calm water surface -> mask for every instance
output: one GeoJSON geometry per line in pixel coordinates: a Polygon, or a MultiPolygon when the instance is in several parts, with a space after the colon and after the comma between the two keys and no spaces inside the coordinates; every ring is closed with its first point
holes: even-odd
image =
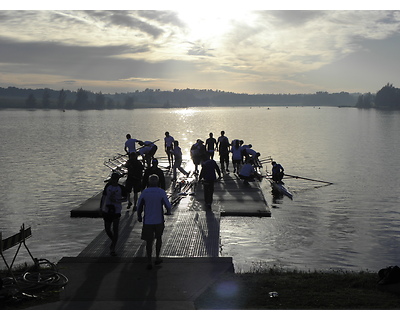
{"type": "MultiPolygon", "coordinates": [[[[286,179],[286,184],[294,194],[293,202],[287,198],[273,201],[272,196],[267,199],[272,213],[272,218],[223,217],[221,223],[222,256],[233,256],[236,271],[247,271],[262,265],[312,270],[316,269],[377,270],[388,265],[400,264],[400,206],[399,193],[400,134],[400,112],[327,107],[237,108],[154,109],[90,111],[0,110],[0,171],[3,186],[0,190],[0,230],[5,238],[17,232],[21,225],[32,226],[33,237],[27,241],[29,248],[36,257],[57,261],[64,256],[76,256],[103,228],[101,219],[73,219],[69,217],[70,210],[102,189],[104,179],[109,172],[102,162],[123,150],[126,133],[143,140],[162,140],[166,130],[179,142],[187,158],[191,144],[198,138],[206,139],[211,131],[217,136],[224,129],[229,139],[242,138],[264,156],[270,155],[284,166],[287,173],[309,178],[333,182],[331,186],[300,179],[286,179]]],[[[161,142],[158,155],[164,156],[161,142]]],[[[26,256],[23,249],[21,259],[26,256]]]]}

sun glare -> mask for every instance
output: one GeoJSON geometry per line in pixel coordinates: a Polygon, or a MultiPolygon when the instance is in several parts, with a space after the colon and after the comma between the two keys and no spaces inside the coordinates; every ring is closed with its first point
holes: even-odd
{"type": "Polygon", "coordinates": [[[173,111],[173,112],[181,116],[191,116],[198,112],[199,112],[199,111],[193,108],[181,108],[179,109],[173,111]]]}
{"type": "Polygon", "coordinates": [[[236,9],[224,10],[217,10],[215,11],[197,8],[192,10],[179,10],[177,11],[180,18],[185,24],[187,28],[187,36],[190,41],[205,40],[227,34],[234,26],[238,22],[251,22],[251,12],[236,9]]]}

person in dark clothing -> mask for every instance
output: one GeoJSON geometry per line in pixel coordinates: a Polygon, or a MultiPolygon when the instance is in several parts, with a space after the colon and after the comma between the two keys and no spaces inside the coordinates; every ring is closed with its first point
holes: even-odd
{"type": "Polygon", "coordinates": [[[152,174],[156,174],[159,178],[158,183],[158,187],[162,188],[164,191],[166,188],[166,186],[164,172],[158,166],[158,162],[157,158],[152,160],[152,165],[144,171],[144,173],[142,181],[142,190],[143,190],[148,187],[148,184],[149,178],[152,174]]]}
{"type": "Polygon", "coordinates": [[[204,144],[204,143],[201,139],[197,139],[196,143],[191,146],[190,152],[192,160],[195,166],[195,170],[194,172],[196,175],[199,171],[197,166],[201,165],[207,152],[206,151],[204,144]]]}
{"type": "Polygon", "coordinates": [[[165,152],[166,152],[169,164],[169,165],[168,169],[172,168],[174,160],[172,151],[173,147],[174,138],[172,137],[168,131],[166,132],[165,133],[164,142],[165,152]]]}
{"type": "Polygon", "coordinates": [[[219,151],[221,168],[222,172],[228,172],[229,174],[229,168],[228,170],[229,164],[229,160],[230,146],[229,139],[225,136],[225,132],[221,130],[221,136],[218,138],[217,143],[217,150],[219,151]]]}
{"type": "Polygon", "coordinates": [[[281,182],[284,176],[284,168],[279,164],[274,161],[271,162],[272,166],[272,180],[278,183],[281,182]]]}
{"type": "Polygon", "coordinates": [[[206,141],[205,145],[206,147],[206,151],[210,154],[210,158],[213,159],[214,157],[214,152],[216,148],[217,142],[217,140],[213,137],[213,133],[209,133],[209,137],[206,141]]]}
{"type": "Polygon", "coordinates": [[[150,167],[151,163],[151,162],[154,158],[156,152],[158,148],[157,145],[154,144],[154,142],[148,141],[143,141],[145,142],[139,141],[139,145],[141,145],[141,148],[138,149],[138,153],[142,156],[143,162],[147,167],[148,168],[150,167]]]}
{"type": "Polygon", "coordinates": [[[129,159],[126,164],[128,171],[127,177],[126,181],[125,186],[127,190],[128,210],[132,205],[130,198],[130,193],[133,191],[134,194],[133,211],[135,211],[137,207],[136,208],[138,198],[138,194],[142,189],[142,180],[144,167],[141,161],[137,160],[137,154],[132,152],[129,156],[129,159]]]}
{"type": "Polygon", "coordinates": [[[118,239],[119,233],[119,224],[121,215],[122,207],[121,202],[125,200],[127,195],[126,188],[122,185],[118,183],[120,177],[118,173],[112,173],[110,181],[106,185],[103,191],[101,200],[100,205],[100,209],[102,213],[106,233],[112,242],[110,246],[110,253],[112,256],[116,256],[115,250],[118,239]]]}
{"type": "Polygon", "coordinates": [[[174,160],[175,160],[173,167],[173,179],[171,180],[176,181],[177,179],[177,169],[182,173],[188,177],[190,173],[191,172],[186,172],[182,166],[182,152],[180,146],[179,148],[179,143],[176,139],[173,143],[173,147],[172,152],[174,156],[174,160]]]}
{"type": "Polygon", "coordinates": [[[210,209],[213,201],[214,185],[214,184],[217,179],[216,172],[218,175],[218,179],[221,179],[221,172],[219,167],[215,161],[215,160],[209,158],[203,163],[202,168],[199,177],[199,181],[203,180],[204,196],[206,206],[210,209]]]}

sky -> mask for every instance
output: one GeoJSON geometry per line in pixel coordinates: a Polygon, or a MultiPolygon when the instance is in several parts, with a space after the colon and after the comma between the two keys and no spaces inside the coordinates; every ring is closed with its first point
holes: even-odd
{"type": "Polygon", "coordinates": [[[375,93],[388,83],[400,88],[400,11],[394,10],[390,3],[380,2],[381,8],[365,7],[361,11],[356,7],[323,8],[311,5],[299,7],[297,2],[285,2],[286,8],[268,7],[248,1],[239,5],[228,5],[224,0],[216,1],[205,0],[198,2],[185,1],[185,5],[178,1],[148,2],[144,8],[134,4],[121,6],[108,4],[105,8],[88,4],[83,6],[73,1],[67,8],[35,2],[22,5],[18,1],[18,8],[0,6],[0,87],[67,89],[75,91],[80,88],[96,92],[108,93],[141,91],[147,88],[164,90],[185,89],[209,89],[240,93],[261,94],[277,93],[286,94],[326,92],[375,93]]]}

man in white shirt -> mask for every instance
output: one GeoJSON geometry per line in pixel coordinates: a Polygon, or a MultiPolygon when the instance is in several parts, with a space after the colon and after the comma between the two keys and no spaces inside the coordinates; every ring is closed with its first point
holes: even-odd
{"type": "Polygon", "coordinates": [[[133,153],[136,152],[136,142],[139,142],[139,140],[131,138],[131,135],[129,134],[126,135],[127,141],[125,143],[125,147],[124,149],[127,154],[133,153]]]}

